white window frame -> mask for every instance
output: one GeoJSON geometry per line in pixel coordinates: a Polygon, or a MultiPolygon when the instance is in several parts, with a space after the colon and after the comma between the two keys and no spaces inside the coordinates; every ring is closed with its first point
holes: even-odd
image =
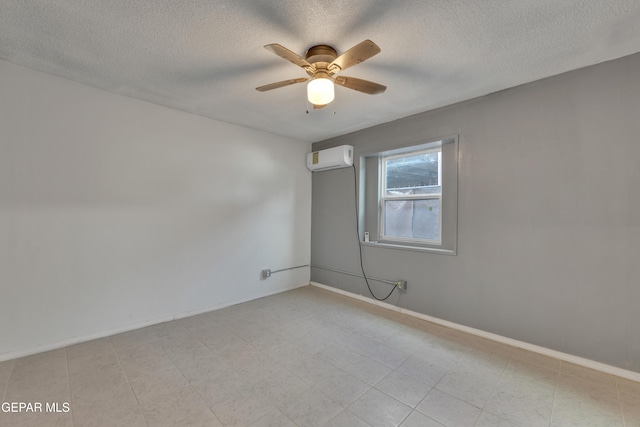
{"type": "Polygon", "coordinates": [[[442,245],[442,220],[443,222],[442,213],[443,209],[442,200],[442,195],[444,191],[442,179],[442,146],[432,148],[409,151],[398,154],[383,156],[379,157],[379,211],[379,241],[382,243],[389,242],[394,243],[417,244],[437,246],[442,245]],[[391,236],[385,235],[385,202],[390,201],[415,201],[418,200],[438,200],[440,208],[438,221],[439,229],[437,240],[391,236]],[[440,187],[440,193],[426,194],[402,195],[387,195],[386,182],[386,161],[396,159],[434,153],[438,152],[438,183],[440,187]]]}

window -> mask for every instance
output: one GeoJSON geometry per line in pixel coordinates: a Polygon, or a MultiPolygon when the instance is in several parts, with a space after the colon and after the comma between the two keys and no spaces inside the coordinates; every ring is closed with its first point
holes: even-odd
{"type": "Polygon", "coordinates": [[[362,195],[359,202],[363,209],[361,230],[369,232],[371,241],[363,243],[367,245],[408,250],[426,251],[456,255],[457,237],[457,190],[458,168],[458,140],[457,135],[444,139],[409,145],[401,145],[382,151],[376,151],[363,154],[360,158],[360,176],[362,195]]]}
{"type": "Polygon", "coordinates": [[[390,156],[380,158],[381,170],[380,223],[380,241],[388,240],[410,242],[419,242],[437,245],[441,245],[442,163],[442,151],[439,147],[433,149],[390,156]]]}

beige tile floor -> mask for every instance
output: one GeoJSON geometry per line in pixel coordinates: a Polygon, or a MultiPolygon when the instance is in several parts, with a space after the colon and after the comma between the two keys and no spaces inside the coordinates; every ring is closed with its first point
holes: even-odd
{"type": "Polygon", "coordinates": [[[454,331],[313,287],[306,287],[190,318],[179,320],[24,358],[0,363],[0,392],[3,402],[47,402],[70,403],[70,412],[9,414],[0,412],[0,426],[50,425],[55,426],[325,426],[342,427],[377,426],[425,427],[436,426],[640,426],[640,384],[454,331]]]}

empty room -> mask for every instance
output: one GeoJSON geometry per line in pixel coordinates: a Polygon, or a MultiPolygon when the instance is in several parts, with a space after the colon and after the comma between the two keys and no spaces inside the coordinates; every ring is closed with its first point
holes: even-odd
{"type": "Polygon", "coordinates": [[[636,0],[587,1],[335,0],[162,0],[154,1],[2,0],[0,10],[0,426],[214,426],[275,427],[640,426],[640,2],[636,0]]]}

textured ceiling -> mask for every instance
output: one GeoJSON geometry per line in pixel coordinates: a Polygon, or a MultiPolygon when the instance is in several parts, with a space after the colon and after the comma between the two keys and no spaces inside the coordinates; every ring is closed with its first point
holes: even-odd
{"type": "Polygon", "coordinates": [[[640,51],[640,0],[411,0],[391,2],[387,0],[107,0],[0,0],[0,59],[110,91],[212,118],[307,141],[317,141],[571,70],[640,51]],[[254,87],[282,80],[306,76],[303,70],[265,50],[263,44],[278,43],[301,55],[313,44],[330,44],[340,53],[368,37],[381,47],[383,52],[343,74],[385,84],[388,88],[385,94],[370,96],[337,86],[335,102],[325,109],[307,112],[306,91],[304,83],[261,93],[254,87]]]}

